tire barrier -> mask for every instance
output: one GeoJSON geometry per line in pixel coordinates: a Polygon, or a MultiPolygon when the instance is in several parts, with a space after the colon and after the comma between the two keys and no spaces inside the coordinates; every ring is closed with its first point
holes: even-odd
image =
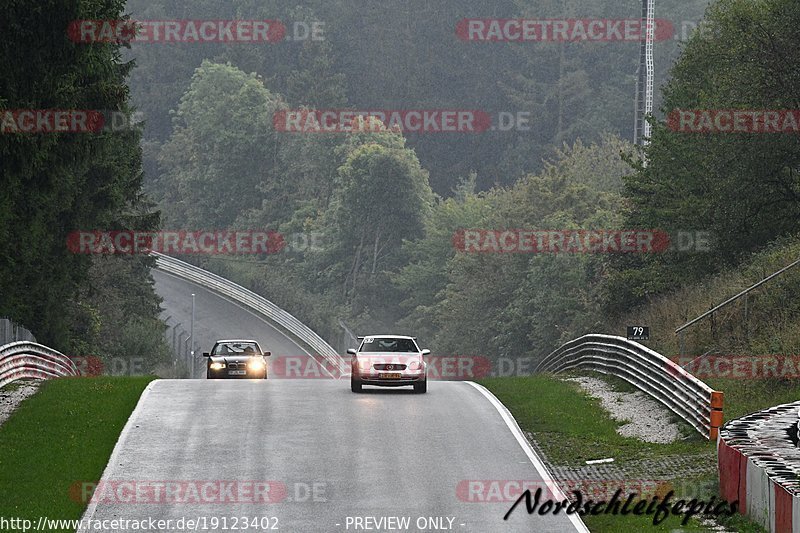
{"type": "Polygon", "coordinates": [[[800,402],[794,402],[766,409],[729,422],[721,428],[717,444],[721,497],[730,502],[739,501],[739,511],[772,533],[790,533],[800,531],[800,451],[790,437],[797,433],[800,402]]]}

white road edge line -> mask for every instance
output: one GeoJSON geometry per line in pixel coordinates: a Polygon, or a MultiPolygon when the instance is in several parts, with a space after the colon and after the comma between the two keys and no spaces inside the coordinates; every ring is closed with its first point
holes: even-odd
{"type": "MultiPolygon", "coordinates": [[[[159,380],[154,380],[148,384],[142,393],[136,406],[129,417],[118,438],[108,462],[104,470],[100,479],[101,484],[109,474],[110,475],[117,465],[118,456],[121,449],[120,443],[124,441],[132,427],[147,396],[153,387],[159,380]]],[[[75,533],[82,533],[96,530],[84,527],[93,518],[98,503],[92,498],[79,523],[79,527],[75,533]]]]}
{"type": "MultiPolygon", "coordinates": [[[[499,413],[523,450],[540,475],[553,496],[562,501],[568,498],[561,490],[557,483],[552,479],[552,475],[538,457],[527,440],[518,424],[511,413],[506,407],[493,393],[483,386],[471,381],[465,382],[478,390],[485,397],[489,400],[499,413]]],[[[577,514],[568,515],[568,517],[578,532],[585,533],[590,533],[588,529],[581,519],[577,514]]]]}

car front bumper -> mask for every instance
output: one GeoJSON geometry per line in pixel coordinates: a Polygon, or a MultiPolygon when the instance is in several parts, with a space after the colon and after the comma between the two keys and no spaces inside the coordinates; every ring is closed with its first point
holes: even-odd
{"type": "Polygon", "coordinates": [[[244,374],[239,374],[240,371],[236,370],[230,371],[226,368],[225,369],[215,370],[208,369],[207,374],[209,378],[216,379],[263,379],[265,375],[265,370],[253,370],[247,369],[244,374]]]}
{"type": "Polygon", "coordinates": [[[408,386],[426,380],[427,377],[425,372],[418,372],[403,371],[395,373],[400,375],[400,377],[390,378],[385,377],[384,375],[392,372],[386,372],[354,373],[353,378],[362,382],[363,385],[370,385],[391,387],[396,386],[408,386]]]}

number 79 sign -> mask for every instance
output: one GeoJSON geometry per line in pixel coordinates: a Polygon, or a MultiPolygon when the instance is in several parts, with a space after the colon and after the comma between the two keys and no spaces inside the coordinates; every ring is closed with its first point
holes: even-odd
{"type": "Polygon", "coordinates": [[[638,341],[642,340],[644,341],[649,340],[649,326],[627,326],[627,340],[633,340],[638,341]]]}

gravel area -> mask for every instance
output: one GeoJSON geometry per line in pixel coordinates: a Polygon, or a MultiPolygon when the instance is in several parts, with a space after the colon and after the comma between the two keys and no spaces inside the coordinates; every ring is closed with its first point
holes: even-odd
{"type": "Polygon", "coordinates": [[[8,385],[0,390],[0,426],[4,423],[23,400],[34,394],[38,389],[40,381],[37,380],[33,381],[18,381],[8,385]]]}
{"type": "MultiPolygon", "coordinates": [[[[587,487],[593,487],[592,482],[597,482],[594,488],[608,486],[615,488],[614,482],[619,480],[621,489],[623,483],[639,480],[642,487],[653,489],[662,496],[671,489],[688,494],[696,493],[698,489],[691,480],[699,476],[712,476],[717,470],[716,455],[708,453],[663,456],[589,465],[560,465],[552,463],[533,435],[525,431],[527,438],[539,457],[543,460],[552,476],[566,493],[575,490],[576,482],[585,483],[587,487]]],[[[592,377],[575,377],[566,380],[576,382],[591,396],[599,399],[603,408],[615,419],[626,423],[617,430],[621,435],[633,437],[649,442],[668,443],[682,438],[680,427],[671,421],[672,413],[642,392],[616,392],[603,380],[592,377]]],[[[700,522],[705,531],[717,533],[731,533],[712,519],[702,518],[700,522]]],[[[689,531],[679,527],[672,532],[689,531]]],[[[634,483],[633,487],[640,487],[634,483]]]]}
{"type": "Polygon", "coordinates": [[[576,382],[590,395],[600,400],[603,408],[608,411],[613,419],[626,423],[618,428],[618,433],[623,436],[637,438],[643,441],[653,443],[671,443],[681,438],[680,427],[670,420],[671,412],[642,392],[616,392],[605,382],[595,377],[575,377],[567,380],[576,382]]]}

